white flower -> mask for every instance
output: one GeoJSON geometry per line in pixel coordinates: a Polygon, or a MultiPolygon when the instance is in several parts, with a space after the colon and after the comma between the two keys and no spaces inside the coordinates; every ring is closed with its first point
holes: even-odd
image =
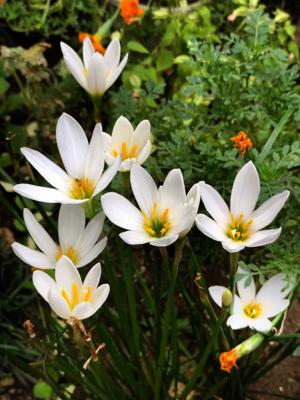
{"type": "Polygon", "coordinates": [[[68,45],[62,42],[60,44],[66,66],[77,81],[91,96],[102,96],[107,89],[112,86],[123,70],[127,62],[128,56],[127,53],[120,63],[121,48],[119,40],[113,40],[106,49],[104,56],[98,52],[96,52],[89,38],[83,40],[83,62],[74,50],[68,45]]]}
{"type": "Polygon", "coordinates": [[[33,272],[33,283],[36,289],[43,298],[47,301],[54,312],[60,317],[67,320],[71,317],[81,320],[88,318],[96,312],[100,308],[107,298],[110,290],[109,284],[104,284],[98,287],[101,274],[101,268],[100,263],[96,264],[88,273],[83,283],[78,271],[69,258],[63,256],[58,262],[55,271],[55,281],[47,273],[40,271],[33,272]]]}
{"type": "Polygon", "coordinates": [[[255,247],[273,243],[279,236],[281,232],[281,228],[275,229],[261,230],[272,222],[285,203],[289,196],[289,190],[275,195],[269,199],[254,211],[260,192],[260,180],[256,168],[252,162],[248,162],[238,173],[234,181],[231,194],[230,205],[230,210],[218,192],[210,185],[200,182],[200,187],[201,197],[206,209],[213,219],[203,214],[196,215],[196,224],[199,230],[212,239],[221,242],[224,249],[231,253],[240,251],[246,247],[255,247]]]}
{"type": "Polygon", "coordinates": [[[27,161],[56,189],[28,184],[19,184],[14,187],[15,192],[31,199],[49,203],[76,204],[85,202],[99,193],[107,187],[119,169],[121,159],[119,158],[102,174],[104,166],[104,156],[103,137],[101,124],[96,124],[90,143],[89,144],[85,134],[82,128],[74,118],[64,112],[58,120],[56,130],[56,139],[59,152],[66,170],[66,172],[52,161],[39,152],[28,148],[22,148],[21,151],[27,161]]]}
{"type": "MultiPolygon", "coordinates": [[[[249,286],[245,287],[245,282],[248,277],[240,279],[237,283],[238,295],[234,295],[234,301],[232,314],[227,321],[227,325],[234,329],[240,329],[248,327],[257,331],[264,332],[268,331],[272,328],[272,324],[269,319],[284,311],[289,305],[289,300],[285,299],[292,287],[284,280],[284,275],[281,273],[272,277],[266,281],[257,294],[253,277],[249,286]]],[[[209,288],[209,293],[218,306],[222,307],[222,295],[227,288],[220,286],[213,286],[209,288]]],[[[240,268],[238,268],[238,273],[246,273],[240,268]]]]}
{"type": "Polygon", "coordinates": [[[85,226],[85,214],[82,207],[75,205],[62,205],[60,209],[58,221],[58,230],[59,244],[56,244],[44,228],[38,222],[33,215],[28,209],[24,209],[24,219],[27,229],[36,245],[42,251],[34,250],[16,242],[12,243],[12,248],[15,254],[24,262],[35,268],[44,269],[54,269],[59,259],[64,255],[71,259],[71,260],[76,267],[81,267],[86,265],[96,258],[103,250],[108,242],[106,237],[99,241],[98,240],[102,230],[105,216],[103,212],[98,214],[85,226]]]}
{"type": "Polygon", "coordinates": [[[155,246],[167,246],[174,242],[181,236],[186,235],[193,225],[199,205],[200,198],[199,185],[195,184],[186,196],[182,173],[179,169],[175,169],[169,172],[165,180],[163,185],[157,188],[152,178],[144,168],[134,164],[130,172],[131,187],[140,210],[133,205],[124,197],[116,193],[108,193],[102,196],[101,200],[103,209],[107,217],[115,224],[127,230],[119,235],[127,244],[140,244],[149,243],[155,246]]]}
{"type": "Polygon", "coordinates": [[[120,171],[129,171],[134,163],[140,165],[144,163],[151,153],[150,130],[150,124],[148,120],[144,120],[139,123],[135,130],[133,128],[129,120],[122,116],[119,117],[114,126],[111,137],[108,133],[103,133],[104,138],[105,160],[110,166],[120,154],[122,158],[122,162],[120,167],[120,171]]]}

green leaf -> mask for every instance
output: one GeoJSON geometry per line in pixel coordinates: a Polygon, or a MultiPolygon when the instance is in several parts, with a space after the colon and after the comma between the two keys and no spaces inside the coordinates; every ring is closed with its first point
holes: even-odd
{"type": "Polygon", "coordinates": [[[50,386],[45,382],[41,381],[36,383],[33,388],[33,394],[35,398],[40,399],[50,399],[50,398],[52,394],[52,390],[50,386]]]}
{"type": "Polygon", "coordinates": [[[0,78],[0,95],[5,93],[9,87],[10,86],[8,81],[5,78],[1,77],[0,78]]]}
{"type": "Polygon", "coordinates": [[[173,65],[174,61],[174,58],[172,52],[168,50],[161,50],[156,61],[156,67],[158,72],[163,71],[169,68],[173,65]]]}
{"type": "Polygon", "coordinates": [[[136,52],[144,54],[149,54],[149,51],[139,42],[131,40],[127,44],[128,49],[133,51],[136,52]]]}

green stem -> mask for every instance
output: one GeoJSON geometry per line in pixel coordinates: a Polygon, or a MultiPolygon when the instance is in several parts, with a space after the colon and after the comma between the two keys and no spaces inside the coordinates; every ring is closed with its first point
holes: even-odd
{"type": "Polygon", "coordinates": [[[81,204],[84,210],[85,210],[86,216],[90,219],[92,219],[95,215],[94,203],[94,199],[92,198],[91,198],[86,202],[81,204]]]}
{"type": "Polygon", "coordinates": [[[160,343],[160,348],[158,361],[157,366],[157,372],[155,381],[154,394],[154,400],[159,400],[161,393],[161,384],[163,372],[165,364],[167,349],[167,344],[168,338],[169,328],[171,317],[172,312],[174,291],[175,291],[178,268],[182,257],[182,253],[185,243],[185,239],[182,239],[177,245],[174,260],[171,271],[171,281],[169,287],[166,305],[164,316],[163,328],[162,329],[162,335],[160,343]]]}
{"type": "Polygon", "coordinates": [[[101,114],[102,102],[102,97],[101,95],[97,95],[95,96],[91,96],[92,101],[94,109],[94,115],[95,123],[96,123],[102,122],[101,114]]]}
{"type": "Polygon", "coordinates": [[[185,387],[179,398],[179,400],[183,400],[187,398],[188,395],[192,389],[198,378],[202,373],[205,366],[207,360],[213,348],[216,339],[218,335],[223,322],[227,314],[227,310],[222,308],[222,312],[217,322],[216,323],[214,328],[210,339],[207,344],[201,357],[197,365],[191,378],[185,387]]]}
{"type": "Polygon", "coordinates": [[[232,294],[233,297],[233,301],[231,307],[231,311],[232,309],[234,304],[235,286],[235,275],[238,267],[239,253],[240,252],[235,252],[237,253],[230,253],[230,265],[229,280],[230,290],[232,294]]]}

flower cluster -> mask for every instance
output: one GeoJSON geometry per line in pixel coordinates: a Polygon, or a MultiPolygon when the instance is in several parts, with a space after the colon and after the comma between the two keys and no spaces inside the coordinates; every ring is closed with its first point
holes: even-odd
{"type": "MultiPolygon", "coordinates": [[[[56,130],[56,141],[64,169],[39,152],[28,148],[21,148],[22,153],[26,159],[52,187],[44,187],[27,184],[19,184],[14,187],[15,192],[33,200],[61,204],[58,220],[58,241],[54,241],[45,229],[28,209],[24,209],[24,218],[27,229],[39,250],[35,250],[16,242],[12,246],[14,253],[23,261],[36,269],[33,274],[33,284],[42,297],[47,301],[54,312],[61,318],[81,320],[90,317],[103,305],[109,293],[109,284],[98,286],[102,269],[99,263],[90,268],[83,283],[77,269],[91,263],[104,249],[107,243],[107,237],[101,237],[105,216],[114,224],[124,229],[120,236],[123,241],[131,245],[149,244],[153,246],[165,247],[183,239],[195,224],[203,234],[220,243],[228,253],[237,253],[245,248],[267,245],[277,240],[282,228],[265,229],[275,218],[289,197],[289,191],[284,191],[273,196],[255,210],[260,192],[260,180],[255,165],[251,161],[245,164],[237,174],[232,187],[229,208],[218,192],[204,181],[196,182],[187,193],[181,169],[173,169],[167,175],[162,185],[158,187],[151,176],[142,166],[151,153],[150,124],[148,120],[142,120],[135,129],[127,118],[120,116],[114,126],[111,135],[102,131],[102,124],[97,122],[89,142],[83,129],[73,117],[65,113],[58,119],[56,130]],[[120,194],[112,192],[101,195],[118,172],[126,174],[129,170],[131,187],[137,206],[120,194]],[[85,210],[93,206],[94,196],[100,196],[103,212],[89,214],[90,220],[86,226],[85,210]],[[198,212],[200,200],[210,216],[198,212]],[[55,280],[48,273],[48,269],[55,269],[55,280]]],[[[284,274],[277,274],[269,279],[256,294],[254,279],[243,278],[237,281],[237,295],[233,284],[233,293],[223,286],[213,286],[209,288],[210,295],[217,304],[231,310],[226,324],[233,329],[251,328],[259,332],[269,332],[273,325],[270,319],[283,312],[289,305],[288,295],[292,288],[285,280],[284,274]]],[[[120,44],[118,40],[111,41],[103,57],[89,37],[83,39],[83,63],[76,53],[66,43],[60,43],[65,63],[76,80],[92,97],[101,96],[116,81],[127,61],[127,54],[120,63],[120,44]]],[[[221,369],[228,371],[237,363],[240,348],[236,348],[220,355],[221,369]]],[[[242,131],[235,139],[242,156],[251,143],[242,131]]],[[[240,268],[232,273],[243,273],[240,268]]],[[[126,8],[123,1],[122,16],[126,8]]]]}

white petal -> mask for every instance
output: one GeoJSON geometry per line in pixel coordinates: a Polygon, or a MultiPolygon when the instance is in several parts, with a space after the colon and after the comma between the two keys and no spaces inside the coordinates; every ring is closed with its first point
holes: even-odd
{"type": "Polygon", "coordinates": [[[93,195],[95,196],[96,195],[105,189],[110,183],[118,171],[121,163],[121,159],[122,158],[118,157],[111,166],[109,166],[102,175],[97,185],[93,195]]]}
{"type": "Polygon", "coordinates": [[[170,213],[170,219],[172,224],[170,227],[169,234],[170,232],[175,233],[179,233],[186,232],[193,224],[195,220],[196,214],[194,207],[191,205],[186,205],[180,207],[178,206],[177,210],[173,208],[170,213]]]}
{"type": "Polygon", "coordinates": [[[25,223],[28,231],[30,235],[36,244],[42,251],[44,253],[51,259],[55,259],[56,255],[57,255],[58,247],[51,237],[46,231],[38,222],[33,215],[28,209],[24,209],[23,214],[25,223]]]}
{"type": "Polygon", "coordinates": [[[241,169],[236,176],[233,185],[231,194],[230,205],[230,209],[233,214],[237,219],[240,214],[243,214],[246,220],[250,213],[254,210],[260,191],[260,182],[258,174],[254,165],[251,161],[244,165],[241,169]]]}
{"type": "Polygon", "coordinates": [[[119,64],[121,52],[121,49],[119,40],[115,39],[116,40],[111,41],[105,52],[104,57],[104,61],[106,70],[111,71],[113,71],[112,72],[116,70],[119,64]]]}
{"type": "Polygon", "coordinates": [[[170,245],[176,241],[178,239],[179,235],[177,234],[173,235],[165,236],[164,237],[157,239],[153,239],[149,242],[150,244],[150,245],[158,247],[165,247],[170,245]]]}
{"type": "Polygon", "coordinates": [[[83,59],[85,68],[87,68],[89,62],[92,56],[95,52],[94,48],[89,38],[85,38],[83,42],[83,59]]]}
{"type": "Polygon", "coordinates": [[[54,280],[46,273],[41,271],[34,271],[32,276],[33,284],[40,295],[48,302],[48,297],[49,291],[50,289],[54,289],[56,288],[56,284],[54,280]]]}
{"type": "Polygon", "coordinates": [[[107,244],[107,238],[105,237],[92,247],[89,251],[82,255],[82,259],[81,257],[78,264],[78,268],[79,267],[86,265],[92,261],[103,251],[107,244]]]}
{"type": "Polygon", "coordinates": [[[259,332],[268,332],[272,327],[272,323],[266,318],[260,317],[262,318],[253,319],[249,319],[249,327],[259,332]]]}
{"type": "Polygon", "coordinates": [[[74,265],[70,259],[65,256],[62,256],[57,263],[55,271],[55,279],[57,284],[59,288],[66,290],[68,294],[71,294],[71,288],[73,283],[77,284],[78,288],[81,288],[82,283],[81,278],[77,269],[74,265]]]}
{"type": "Polygon", "coordinates": [[[121,151],[122,143],[124,142],[128,147],[132,141],[133,133],[134,135],[134,130],[129,120],[123,116],[120,116],[117,120],[113,128],[111,139],[111,143],[112,149],[114,149],[119,152],[121,151]]]}
{"type": "Polygon", "coordinates": [[[84,202],[89,199],[78,200],[69,198],[68,196],[61,192],[55,189],[28,184],[19,184],[14,186],[14,191],[19,194],[30,199],[43,202],[50,203],[74,204],[79,204],[84,202]]]}
{"type": "Polygon", "coordinates": [[[80,254],[84,254],[88,253],[95,244],[99,237],[102,231],[105,217],[104,212],[99,212],[95,217],[90,220],[85,229],[78,243],[77,242],[77,247],[80,254]]]}
{"type": "Polygon", "coordinates": [[[67,304],[67,303],[61,295],[59,291],[55,289],[50,289],[48,297],[49,299],[49,304],[52,309],[60,318],[67,319],[71,316],[71,311],[67,304]]]}
{"type": "Polygon", "coordinates": [[[82,286],[82,291],[84,291],[84,289],[88,287],[91,288],[92,294],[97,287],[99,283],[101,275],[101,266],[99,262],[92,267],[86,276],[82,286]]]}
{"type": "Polygon", "coordinates": [[[124,242],[130,245],[138,245],[142,244],[149,243],[151,239],[151,237],[147,232],[143,231],[125,231],[127,232],[123,232],[119,235],[124,242]]]}
{"type": "Polygon", "coordinates": [[[88,318],[95,313],[95,311],[91,303],[89,302],[80,302],[72,311],[72,317],[73,315],[76,319],[81,320],[88,318]]]}
{"type": "Polygon", "coordinates": [[[287,200],[289,196],[290,192],[286,190],[284,192],[277,194],[273,196],[265,202],[256,210],[254,212],[251,217],[253,221],[251,228],[255,230],[259,230],[269,225],[275,218],[287,200]]]}
{"type": "Polygon", "coordinates": [[[227,320],[227,325],[231,327],[233,330],[240,329],[244,328],[248,326],[248,318],[245,317],[241,314],[232,314],[227,320]]]}
{"type": "Polygon", "coordinates": [[[201,232],[210,238],[217,241],[224,241],[226,237],[225,236],[222,230],[216,222],[207,216],[203,214],[198,214],[196,218],[196,225],[201,232]]]}
{"type": "MultiPolygon", "coordinates": [[[[111,135],[108,134],[102,131],[102,138],[103,142],[104,152],[108,152],[111,156],[112,146],[112,139],[111,135]]],[[[115,158],[114,156],[113,158],[115,158]]]]}
{"type": "Polygon", "coordinates": [[[222,241],[222,245],[224,249],[230,253],[233,253],[238,252],[244,249],[245,247],[245,246],[244,242],[236,242],[228,238],[229,239],[225,239],[227,240],[222,241]]]}
{"type": "Polygon", "coordinates": [[[83,234],[85,226],[85,213],[83,208],[79,205],[62,205],[60,208],[58,220],[58,228],[59,242],[62,252],[65,253],[67,249],[71,247],[75,248],[79,237],[83,234]]]}
{"type": "Polygon", "coordinates": [[[217,223],[225,226],[228,222],[230,214],[229,210],[225,202],[218,192],[211,186],[200,181],[200,189],[201,197],[205,207],[208,212],[217,223]]]}
{"type": "Polygon", "coordinates": [[[106,81],[106,85],[105,90],[107,90],[110,86],[114,84],[114,83],[117,79],[121,73],[125,66],[127,62],[128,58],[128,54],[126,54],[119,65],[115,71],[111,73],[106,81]]]}
{"type": "Polygon", "coordinates": [[[281,228],[277,228],[279,229],[273,229],[263,230],[256,232],[251,235],[249,239],[244,242],[246,247],[256,247],[265,245],[270,244],[277,240],[281,233],[281,228]]]}
{"type": "Polygon", "coordinates": [[[143,229],[144,220],[142,215],[140,211],[125,198],[117,193],[110,192],[106,194],[101,197],[102,208],[103,208],[105,214],[111,222],[120,227],[126,229],[131,230],[142,231],[143,229]]]}
{"type": "Polygon", "coordinates": [[[163,206],[165,205],[171,208],[176,210],[177,208],[182,206],[186,201],[186,196],[184,182],[181,170],[179,169],[172,169],[168,174],[160,190],[161,191],[161,195],[163,206]]]}
{"type": "Polygon", "coordinates": [[[144,120],[139,123],[134,132],[133,136],[133,140],[132,144],[136,144],[139,151],[146,145],[147,141],[149,141],[150,133],[151,128],[150,123],[148,120],[144,120]]]}
{"type": "Polygon", "coordinates": [[[216,286],[213,286],[209,287],[209,293],[212,298],[216,304],[220,307],[222,307],[222,297],[223,293],[228,289],[226,287],[220,286],[214,285],[216,286]]]}
{"type": "Polygon", "coordinates": [[[110,286],[107,284],[103,284],[97,288],[93,295],[92,302],[93,307],[95,312],[101,307],[106,300],[109,294],[110,290],[110,286]]]}
{"type": "Polygon", "coordinates": [[[146,144],[143,148],[140,153],[137,157],[136,162],[138,165],[142,165],[147,159],[150,155],[151,153],[152,145],[149,139],[146,144]]]}
{"type": "Polygon", "coordinates": [[[192,201],[196,209],[196,213],[198,211],[200,200],[200,187],[199,183],[195,184],[194,184],[187,194],[187,202],[190,204],[192,201]]]}
{"type": "Polygon", "coordinates": [[[77,54],[71,47],[66,44],[62,42],[60,44],[64,59],[66,65],[69,70],[73,76],[82,87],[86,90],[87,90],[87,86],[85,77],[84,68],[83,64],[80,58],[77,54]]]}
{"type": "Polygon", "coordinates": [[[88,92],[92,95],[97,95],[101,96],[106,90],[105,83],[105,67],[103,57],[100,53],[96,52],[91,58],[88,65],[87,70],[87,76],[88,92]]]}
{"type": "Polygon", "coordinates": [[[153,204],[156,200],[157,196],[157,188],[152,178],[148,172],[143,168],[135,164],[132,167],[130,175],[131,187],[134,194],[136,200],[141,210],[143,210],[146,214],[150,214],[152,210],[153,204]]]}
{"type": "Polygon", "coordinates": [[[31,266],[36,268],[45,269],[51,269],[55,268],[55,262],[46,255],[36,250],[31,249],[19,243],[15,242],[12,244],[12,248],[16,256],[22,260],[22,261],[31,266]]]}
{"type": "Polygon", "coordinates": [[[66,184],[69,180],[69,176],[62,169],[49,159],[39,152],[28,148],[22,147],[21,151],[24,156],[28,161],[39,173],[43,178],[53,186],[58,189],[64,191],[66,188],[66,184]]]}
{"type": "Polygon", "coordinates": [[[250,283],[251,284],[246,287],[245,286],[246,281],[247,281],[249,276],[246,271],[239,267],[238,268],[237,273],[245,275],[247,275],[246,277],[241,279],[237,281],[237,286],[238,292],[243,304],[246,305],[249,303],[254,301],[256,293],[256,289],[255,284],[253,277],[251,277],[250,283]]]}
{"type": "Polygon", "coordinates": [[[102,174],[104,166],[104,159],[102,129],[101,124],[97,123],[95,126],[92,137],[90,142],[85,164],[85,171],[84,176],[97,184],[102,174]]]}
{"type": "Polygon", "coordinates": [[[280,273],[270,278],[262,287],[259,291],[256,297],[255,301],[262,305],[263,313],[264,317],[270,318],[275,316],[287,308],[289,304],[289,300],[284,300],[284,299],[292,289],[292,285],[287,282],[284,278],[285,278],[284,274],[280,273]]]}
{"type": "Polygon", "coordinates": [[[84,168],[89,146],[87,138],[81,126],[74,118],[64,112],[58,120],[56,130],[56,139],[59,151],[64,165],[69,175],[74,178],[81,179],[84,175],[84,168]]]}

